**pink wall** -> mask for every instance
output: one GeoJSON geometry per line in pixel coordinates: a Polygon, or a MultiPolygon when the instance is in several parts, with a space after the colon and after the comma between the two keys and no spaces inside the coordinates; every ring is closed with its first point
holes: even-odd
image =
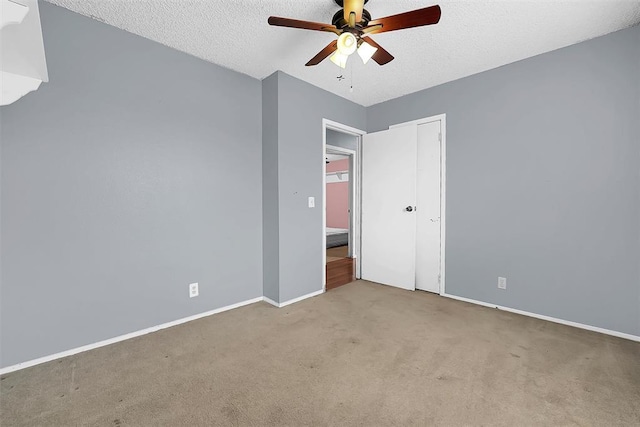
{"type": "MultiPolygon", "coordinates": [[[[338,228],[349,228],[349,181],[333,183],[327,183],[326,200],[327,222],[327,227],[338,228]]],[[[327,172],[346,171],[349,169],[349,159],[334,161],[326,165],[327,172]]]]}
{"type": "Polygon", "coordinates": [[[349,159],[342,159],[344,160],[340,160],[329,162],[331,163],[326,164],[326,172],[347,171],[349,170],[349,159]]]}

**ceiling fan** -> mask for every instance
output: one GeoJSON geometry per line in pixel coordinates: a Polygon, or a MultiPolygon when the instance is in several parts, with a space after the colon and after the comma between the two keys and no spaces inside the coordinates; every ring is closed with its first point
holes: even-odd
{"type": "Polygon", "coordinates": [[[268,18],[269,25],[336,33],[339,37],[328,45],[305,64],[311,66],[317,65],[329,56],[331,61],[340,67],[345,68],[349,55],[357,51],[365,65],[371,58],[380,65],[384,65],[395,59],[392,55],[375,42],[369,35],[439,23],[442,9],[437,5],[373,20],[370,14],[364,7],[368,0],[334,0],[342,9],[335,14],[332,20],[332,24],[319,23],[272,16],[268,18]]]}

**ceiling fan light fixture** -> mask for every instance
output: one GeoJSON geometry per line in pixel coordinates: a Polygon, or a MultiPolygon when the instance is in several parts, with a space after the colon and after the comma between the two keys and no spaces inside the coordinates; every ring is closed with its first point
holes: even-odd
{"type": "Polygon", "coordinates": [[[304,65],[309,66],[314,66],[319,64],[328,57],[339,66],[346,67],[347,57],[358,50],[363,62],[367,63],[371,58],[380,65],[385,65],[392,61],[394,57],[369,37],[370,35],[437,24],[440,20],[442,11],[439,5],[430,6],[373,20],[370,14],[363,7],[367,0],[334,0],[343,9],[334,14],[331,24],[322,23],[272,16],[268,18],[268,25],[334,33],[338,35],[338,39],[333,40],[304,65]],[[360,50],[359,48],[364,41],[369,41],[360,50]]]}
{"type": "Polygon", "coordinates": [[[338,49],[330,58],[331,62],[341,67],[342,68],[346,68],[347,61],[348,59],[348,55],[342,54],[338,49]]]}
{"type": "Polygon", "coordinates": [[[379,48],[373,46],[368,43],[363,41],[359,47],[357,51],[363,62],[365,64],[369,61],[379,48]]]}
{"type": "Polygon", "coordinates": [[[337,51],[346,56],[350,55],[356,51],[357,47],[357,39],[352,33],[348,32],[344,32],[338,37],[337,44],[337,51]]]}

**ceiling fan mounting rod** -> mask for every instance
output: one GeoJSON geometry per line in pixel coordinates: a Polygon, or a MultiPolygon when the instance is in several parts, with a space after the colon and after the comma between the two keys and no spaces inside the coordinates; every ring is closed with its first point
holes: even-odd
{"type": "Polygon", "coordinates": [[[355,28],[356,24],[356,13],[352,11],[349,16],[349,20],[348,24],[350,28],[355,28]]]}
{"type": "MultiPolygon", "coordinates": [[[[356,30],[360,32],[365,28],[366,28],[368,24],[371,19],[371,16],[368,11],[363,9],[362,16],[362,20],[359,22],[355,22],[351,23],[346,21],[344,18],[344,10],[342,9],[335,13],[332,19],[332,25],[340,30],[356,30]]],[[[350,18],[356,16],[353,12],[350,16],[350,18]]],[[[355,34],[357,34],[353,31],[350,31],[355,34]]]]}

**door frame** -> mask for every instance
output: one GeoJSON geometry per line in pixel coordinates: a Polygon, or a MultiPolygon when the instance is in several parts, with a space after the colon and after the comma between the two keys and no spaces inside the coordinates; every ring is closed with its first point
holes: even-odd
{"type": "Polygon", "coordinates": [[[326,138],[328,129],[355,136],[357,137],[357,151],[329,145],[330,149],[336,151],[343,150],[353,155],[353,171],[350,171],[350,179],[352,182],[352,189],[353,199],[351,202],[351,217],[352,221],[353,235],[349,240],[353,242],[352,255],[355,260],[355,273],[356,279],[360,279],[361,219],[361,167],[362,145],[362,135],[366,134],[365,131],[324,118],[322,120],[322,139],[323,143],[322,168],[322,252],[322,275],[323,291],[326,291],[326,167],[325,156],[328,146],[326,138]]]}
{"type": "Polygon", "coordinates": [[[389,129],[407,126],[415,126],[417,132],[417,126],[423,124],[437,121],[441,121],[441,131],[440,146],[441,150],[440,163],[441,186],[440,191],[440,272],[439,295],[445,295],[445,265],[446,221],[446,113],[432,116],[389,126],[389,129]]]}

